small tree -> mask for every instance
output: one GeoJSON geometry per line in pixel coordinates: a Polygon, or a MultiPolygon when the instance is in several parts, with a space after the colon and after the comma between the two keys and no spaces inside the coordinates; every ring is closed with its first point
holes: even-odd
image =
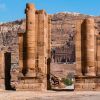
{"type": "Polygon", "coordinates": [[[73,84],[73,82],[74,74],[70,72],[70,74],[69,72],[66,78],[62,78],[62,82],[66,85],[69,86],[73,84]]]}

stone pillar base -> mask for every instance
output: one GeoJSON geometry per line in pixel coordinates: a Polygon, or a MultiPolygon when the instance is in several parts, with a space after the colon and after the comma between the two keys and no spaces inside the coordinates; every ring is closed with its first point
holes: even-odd
{"type": "Polygon", "coordinates": [[[40,79],[35,77],[21,77],[17,86],[16,87],[17,92],[18,91],[22,90],[20,91],[26,91],[24,90],[29,91],[40,91],[44,90],[43,85],[44,85],[43,80],[40,79]]]}
{"type": "Polygon", "coordinates": [[[75,76],[75,90],[78,91],[100,91],[100,76],[75,76]]]}

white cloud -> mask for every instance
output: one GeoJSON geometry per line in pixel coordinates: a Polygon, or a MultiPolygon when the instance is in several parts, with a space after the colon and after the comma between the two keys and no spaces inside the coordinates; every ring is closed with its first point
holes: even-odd
{"type": "Polygon", "coordinates": [[[5,10],[6,9],[6,5],[3,3],[1,3],[0,6],[0,10],[5,10]]]}

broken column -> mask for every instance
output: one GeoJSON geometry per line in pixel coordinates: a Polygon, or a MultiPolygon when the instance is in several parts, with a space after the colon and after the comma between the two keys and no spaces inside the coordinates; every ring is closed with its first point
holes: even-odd
{"type": "Polygon", "coordinates": [[[26,60],[27,71],[26,76],[31,77],[36,77],[35,66],[35,55],[36,49],[35,51],[36,45],[35,46],[36,42],[35,25],[35,8],[33,4],[28,4],[27,3],[25,12],[26,14],[26,50],[27,48],[26,53],[26,57],[27,55],[26,60]]]}
{"type": "Polygon", "coordinates": [[[85,50],[86,54],[85,57],[86,55],[85,59],[86,57],[85,61],[86,60],[85,64],[86,63],[87,72],[86,75],[93,76],[97,75],[96,74],[95,70],[96,72],[95,67],[96,67],[95,64],[95,39],[94,26],[94,19],[92,18],[89,18],[85,19],[86,26],[85,33],[86,31],[85,35],[87,35],[85,37],[86,41],[85,39],[86,43],[85,41],[86,45],[85,43],[86,47],[85,49],[87,50],[85,50]]]}

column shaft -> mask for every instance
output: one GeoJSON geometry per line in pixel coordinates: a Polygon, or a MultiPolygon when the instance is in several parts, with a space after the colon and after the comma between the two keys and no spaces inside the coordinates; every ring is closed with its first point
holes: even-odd
{"type": "Polygon", "coordinates": [[[27,4],[26,9],[26,44],[27,52],[26,50],[27,58],[26,62],[27,64],[27,69],[28,71],[27,76],[35,77],[36,76],[35,69],[35,57],[36,49],[35,51],[36,47],[36,41],[35,26],[35,9],[33,4],[27,4]]]}
{"type": "Polygon", "coordinates": [[[86,45],[85,43],[86,47],[85,50],[86,48],[86,59],[84,60],[86,60],[85,64],[86,62],[87,74],[85,75],[94,76],[96,75],[95,68],[95,39],[94,26],[94,19],[92,18],[88,18],[84,21],[86,21],[86,35],[85,33],[86,36],[85,37],[86,41],[85,39],[86,43],[85,41],[86,45]]]}
{"type": "Polygon", "coordinates": [[[38,63],[39,69],[41,69],[41,72],[44,73],[45,73],[46,69],[46,65],[45,67],[46,61],[45,63],[46,59],[46,54],[45,50],[47,49],[46,46],[46,42],[48,41],[45,41],[46,39],[45,35],[46,37],[46,32],[47,32],[45,28],[46,20],[46,16],[44,11],[42,10],[41,9],[38,13],[38,16],[39,20],[38,18],[39,24],[39,25],[38,29],[39,27],[38,31],[39,29],[38,34],[38,43],[37,41],[38,49],[38,53],[39,57],[38,55],[39,62],[38,63]]]}

